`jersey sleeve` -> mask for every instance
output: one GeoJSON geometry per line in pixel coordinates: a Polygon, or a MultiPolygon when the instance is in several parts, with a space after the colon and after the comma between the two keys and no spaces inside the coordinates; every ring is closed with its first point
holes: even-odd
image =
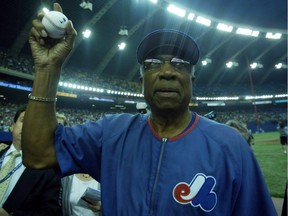
{"type": "Polygon", "coordinates": [[[238,184],[237,191],[235,191],[235,197],[233,209],[232,214],[234,216],[253,215],[270,216],[277,216],[277,213],[268,190],[266,183],[256,158],[253,152],[244,145],[247,143],[240,143],[240,153],[241,159],[239,177],[234,183],[238,184]]]}
{"type": "Polygon", "coordinates": [[[55,132],[55,144],[56,154],[58,162],[60,169],[60,175],[65,176],[70,175],[74,173],[88,173],[99,182],[100,172],[101,150],[103,133],[101,125],[102,121],[97,122],[89,122],[85,124],[81,125],[77,125],[70,127],[65,127],[60,124],[55,132]]]}

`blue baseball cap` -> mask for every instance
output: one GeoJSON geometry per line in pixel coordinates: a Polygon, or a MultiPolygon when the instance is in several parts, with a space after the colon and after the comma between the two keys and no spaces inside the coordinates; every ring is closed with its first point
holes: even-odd
{"type": "Polygon", "coordinates": [[[142,64],[145,59],[150,56],[151,57],[161,54],[171,54],[184,59],[188,61],[193,65],[197,64],[199,57],[199,50],[198,46],[193,38],[187,34],[183,32],[177,30],[171,29],[161,29],[154,31],[146,36],[141,42],[138,47],[137,52],[137,59],[138,63],[142,64]]]}

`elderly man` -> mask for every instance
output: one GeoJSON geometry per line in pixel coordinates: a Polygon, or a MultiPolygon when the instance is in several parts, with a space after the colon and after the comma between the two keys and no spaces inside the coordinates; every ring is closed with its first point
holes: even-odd
{"type": "MultiPolygon", "coordinates": [[[[23,138],[24,142],[24,161],[26,165],[38,169],[56,167],[62,176],[74,173],[87,173],[101,183],[103,215],[151,215],[163,216],[172,215],[236,215],[277,215],[257,162],[249,147],[239,133],[228,126],[217,123],[188,110],[192,94],[192,85],[194,78],[194,66],[199,58],[199,48],[190,36],[176,30],[157,30],[146,36],[140,44],[137,51],[137,59],[140,64],[141,80],[145,99],[150,111],[146,114],[125,114],[106,116],[99,121],[68,127],[57,124],[55,108],[57,85],[60,77],[61,65],[72,48],[76,33],[70,20],[67,25],[65,39],[58,41],[46,40],[47,36],[40,17],[34,21],[30,36],[30,42],[35,64],[35,79],[24,122],[23,138]]],[[[59,4],[54,4],[54,10],[62,11],[59,4]]]]}

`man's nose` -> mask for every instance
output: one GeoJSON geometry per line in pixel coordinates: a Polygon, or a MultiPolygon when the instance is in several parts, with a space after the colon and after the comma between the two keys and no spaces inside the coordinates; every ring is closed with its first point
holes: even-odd
{"type": "Polygon", "coordinates": [[[162,66],[161,68],[161,72],[160,76],[161,78],[170,79],[174,77],[175,76],[175,72],[176,72],[174,67],[171,65],[170,61],[165,61],[162,66]]]}
{"type": "Polygon", "coordinates": [[[164,61],[164,63],[162,65],[161,70],[165,72],[173,72],[174,71],[174,67],[172,65],[170,61],[164,61]]]}

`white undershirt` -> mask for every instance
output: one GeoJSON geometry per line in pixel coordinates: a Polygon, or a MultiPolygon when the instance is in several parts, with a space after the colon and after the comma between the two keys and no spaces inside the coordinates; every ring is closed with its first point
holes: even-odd
{"type": "Polygon", "coordinates": [[[79,179],[74,175],[73,176],[71,191],[70,197],[69,199],[72,211],[72,216],[84,216],[82,215],[89,216],[94,216],[99,214],[97,213],[96,213],[89,209],[78,205],[77,204],[79,200],[87,188],[90,187],[94,189],[100,189],[100,185],[96,180],[92,179],[89,181],[82,181],[79,179]]]}
{"type": "MultiPolygon", "coordinates": [[[[0,201],[0,206],[1,208],[9,196],[25,169],[25,166],[22,164],[19,169],[16,170],[10,178],[11,178],[11,180],[9,184],[8,188],[4,196],[3,197],[2,201],[0,201]]],[[[3,167],[10,158],[11,156],[11,154],[9,154],[15,150],[16,150],[13,144],[12,144],[8,150],[5,155],[5,157],[3,161],[2,166],[3,167]]],[[[22,151],[20,151],[21,155],[21,157],[17,157],[16,160],[14,168],[15,167],[21,162],[22,162],[22,151]]]]}

